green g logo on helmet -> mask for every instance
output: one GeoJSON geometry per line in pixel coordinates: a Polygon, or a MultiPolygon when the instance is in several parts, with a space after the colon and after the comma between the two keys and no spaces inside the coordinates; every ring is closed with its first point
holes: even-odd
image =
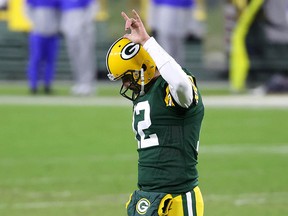
{"type": "Polygon", "coordinates": [[[121,53],[121,57],[125,60],[128,60],[132,58],[138,53],[140,49],[140,45],[138,44],[132,43],[130,43],[126,45],[123,49],[121,53]]]}

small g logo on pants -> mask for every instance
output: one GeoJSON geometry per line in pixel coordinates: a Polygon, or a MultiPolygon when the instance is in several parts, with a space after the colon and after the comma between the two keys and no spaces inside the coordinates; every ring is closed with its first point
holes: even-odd
{"type": "Polygon", "coordinates": [[[139,200],[136,206],[136,209],[139,214],[144,215],[147,211],[150,206],[150,204],[149,200],[148,200],[144,198],[143,198],[139,200]]]}

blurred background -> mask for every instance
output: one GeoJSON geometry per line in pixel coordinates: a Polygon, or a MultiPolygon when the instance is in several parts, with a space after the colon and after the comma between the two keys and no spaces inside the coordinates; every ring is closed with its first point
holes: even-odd
{"type": "MultiPolygon", "coordinates": [[[[190,29],[185,39],[185,59],[182,67],[190,68],[200,81],[217,81],[227,84],[230,92],[249,92],[261,94],[274,91],[279,92],[287,91],[288,46],[287,1],[237,0],[228,0],[224,1],[216,0],[197,0],[191,10],[191,20],[187,20],[186,26],[190,29]]],[[[14,0],[8,1],[2,0],[0,16],[0,80],[5,81],[18,81],[27,79],[26,69],[29,61],[29,50],[28,35],[32,30],[32,24],[25,13],[24,0],[14,0]]],[[[94,71],[94,79],[101,80],[106,80],[105,56],[110,45],[118,38],[124,34],[123,21],[120,15],[122,10],[129,14],[133,8],[139,11],[152,36],[155,31],[149,25],[149,9],[152,3],[147,0],[121,0],[117,1],[105,0],[98,0],[98,6],[94,11],[94,18],[93,23],[96,29],[95,40],[95,51],[93,55],[96,65],[94,71]]],[[[56,62],[55,80],[73,80],[73,75],[69,62],[65,40],[65,34],[60,29],[58,33],[60,37],[60,47],[56,62]]]]}
{"type": "MultiPolygon", "coordinates": [[[[108,49],[113,42],[124,34],[124,23],[120,13],[124,11],[131,16],[131,9],[136,9],[141,15],[151,35],[160,38],[159,17],[155,19],[157,7],[147,0],[108,0],[88,1],[60,0],[0,0],[0,216],[88,216],[96,215],[106,216],[125,215],[125,205],[131,192],[137,188],[137,147],[131,127],[132,110],[130,102],[119,95],[120,83],[108,81],[106,74],[105,58],[108,49]]],[[[187,22],[167,28],[185,36],[184,43],[182,65],[194,73],[206,107],[201,136],[199,155],[199,180],[205,203],[205,216],[279,216],[288,215],[288,156],[288,108],[287,82],[288,68],[288,0],[194,0],[194,6],[188,12],[187,22]]]]}

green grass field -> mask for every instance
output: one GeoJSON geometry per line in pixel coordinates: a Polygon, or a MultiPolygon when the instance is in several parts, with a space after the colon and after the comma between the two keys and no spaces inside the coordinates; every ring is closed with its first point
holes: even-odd
{"type": "MultiPolygon", "coordinates": [[[[130,193],[136,188],[137,174],[137,159],[136,144],[131,127],[131,107],[125,106],[116,106],[30,105],[18,105],[0,104],[0,216],[7,216],[90,216],[94,215],[105,216],[125,215],[125,204],[130,193]]],[[[287,132],[288,126],[288,110],[267,108],[263,109],[218,108],[206,107],[206,114],[202,129],[199,164],[200,184],[204,198],[206,216],[279,216],[288,215],[288,138],[287,132]]]]}

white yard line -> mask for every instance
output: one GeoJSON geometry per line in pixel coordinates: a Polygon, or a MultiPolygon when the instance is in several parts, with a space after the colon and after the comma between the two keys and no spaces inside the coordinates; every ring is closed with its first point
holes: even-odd
{"type": "MultiPolygon", "coordinates": [[[[137,160],[137,154],[135,153],[130,154],[116,154],[111,157],[111,155],[100,155],[90,156],[58,157],[32,157],[23,159],[15,158],[0,158],[0,167],[8,167],[12,169],[13,166],[25,165],[42,164],[51,164],[49,165],[58,164],[72,164],[78,161],[83,161],[91,163],[102,163],[106,161],[113,161],[117,162],[128,161],[133,161],[137,160]]],[[[208,145],[200,145],[199,152],[202,154],[214,155],[221,154],[231,155],[246,154],[256,154],[263,155],[261,154],[278,155],[288,155],[288,143],[267,146],[252,144],[251,145],[247,144],[243,145],[237,144],[215,144],[207,146],[208,145]]]]}
{"type": "Polygon", "coordinates": [[[66,96],[68,97],[62,96],[34,96],[36,97],[28,96],[0,96],[0,105],[53,105],[58,106],[62,105],[73,106],[126,106],[131,105],[131,102],[120,97],[78,97],[66,96]]]}
{"type": "MultiPolygon", "coordinates": [[[[106,161],[122,162],[123,161],[133,161],[137,160],[137,154],[133,153],[129,154],[116,154],[111,157],[111,155],[106,155],[84,156],[54,157],[33,157],[21,159],[17,158],[0,158],[0,167],[8,167],[19,166],[19,164],[25,165],[42,164],[51,164],[49,165],[58,164],[72,164],[78,161],[83,161],[91,163],[102,163],[106,161]]],[[[284,155],[288,154],[288,143],[284,143],[275,145],[265,146],[258,144],[249,145],[249,144],[242,145],[238,144],[215,144],[207,146],[208,145],[200,145],[199,152],[202,154],[216,155],[219,154],[236,155],[245,153],[246,154],[259,154],[280,155],[284,155]]]]}
{"type": "Polygon", "coordinates": [[[248,108],[288,108],[288,95],[284,95],[264,96],[242,95],[232,95],[228,96],[209,96],[203,97],[204,104],[208,107],[223,107],[248,108]]]}
{"type": "Polygon", "coordinates": [[[288,191],[284,191],[282,192],[274,192],[248,193],[237,194],[233,195],[217,194],[210,194],[206,196],[204,196],[205,200],[205,202],[219,202],[224,203],[222,202],[231,203],[235,205],[235,206],[252,205],[267,204],[271,203],[276,204],[274,203],[284,204],[288,204],[288,191]]]}
{"type": "MultiPolygon", "coordinates": [[[[5,170],[6,169],[12,169],[12,170],[20,165],[29,166],[35,164],[42,166],[48,164],[53,165],[51,164],[63,165],[68,164],[70,165],[76,163],[79,161],[90,163],[105,163],[105,161],[109,161],[114,160],[115,162],[119,161],[137,161],[137,154],[117,154],[112,157],[108,155],[102,155],[87,157],[88,156],[83,157],[79,156],[71,157],[52,157],[42,158],[38,157],[28,158],[24,160],[17,158],[0,158],[0,168],[5,170]]],[[[243,155],[244,152],[247,155],[251,154],[255,155],[269,155],[269,157],[287,157],[288,153],[288,143],[281,145],[264,146],[240,145],[220,145],[200,146],[200,154],[207,155],[232,155],[237,157],[237,155],[243,155]]],[[[68,178],[50,177],[37,177],[35,178],[16,178],[1,180],[0,182],[0,186],[11,185],[17,186],[30,185],[43,185],[48,184],[61,183],[66,182],[73,183],[80,182],[78,177],[66,179],[68,178]]],[[[102,174],[97,177],[100,182],[106,182],[111,180],[111,175],[106,175],[102,174]]],[[[129,176],[129,178],[133,178],[135,176],[129,176]]],[[[88,182],[92,179],[87,179],[88,182]]],[[[81,177],[82,180],[85,177],[81,177]]]]}
{"type": "MultiPolygon", "coordinates": [[[[4,203],[6,202],[0,204],[0,209],[36,209],[59,208],[84,207],[110,205],[121,205],[127,201],[129,197],[129,194],[105,194],[103,195],[97,195],[94,199],[70,201],[66,201],[60,200],[56,201],[33,201],[10,203],[4,203]],[[113,200],[113,202],[110,201],[113,200]]],[[[245,193],[232,195],[226,194],[209,194],[204,197],[206,203],[218,202],[222,203],[228,203],[232,204],[236,206],[250,205],[254,205],[279,204],[288,204],[288,192],[264,192],[262,193],[245,193]]]]}
{"type": "Polygon", "coordinates": [[[79,207],[92,206],[117,205],[125,203],[128,199],[129,198],[129,194],[106,194],[102,195],[99,195],[94,198],[96,199],[84,200],[68,201],[58,200],[60,199],[53,201],[37,201],[27,202],[5,203],[1,203],[0,206],[0,210],[3,209],[37,209],[58,208],[64,208],[79,207]]]}
{"type": "Polygon", "coordinates": [[[223,144],[219,145],[200,146],[199,152],[202,154],[209,154],[213,155],[218,154],[227,154],[231,155],[240,154],[246,153],[244,154],[259,154],[280,155],[284,155],[288,154],[288,143],[280,145],[278,143],[276,147],[276,145],[266,146],[257,145],[253,144],[249,145],[250,144],[240,145],[231,144],[221,145],[223,144]]]}
{"type": "MultiPolygon", "coordinates": [[[[62,96],[5,96],[1,95],[0,98],[0,105],[53,105],[82,106],[132,106],[132,103],[128,100],[120,96],[116,97],[84,97],[62,96]]],[[[288,108],[288,95],[261,96],[245,95],[231,95],[227,96],[206,96],[202,98],[206,107],[214,107],[249,108],[288,108]]]]}
{"type": "Polygon", "coordinates": [[[37,157],[21,158],[23,159],[17,158],[0,158],[0,166],[3,166],[8,167],[16,165],[17,166],[23,164],[32,164],[30,165],[42,163],[51,165],[56,164],[69,164],[74,163],[79,161],[83,161],[93,163],[102,163],[106,161],[113,162],[132,161],[137,160],[137,152],[130,154],[122,153],[110,155],[108,154],[95,155],[87,156],[88,155],[83,156],[79,156],[47,157],[37,157]]]}

